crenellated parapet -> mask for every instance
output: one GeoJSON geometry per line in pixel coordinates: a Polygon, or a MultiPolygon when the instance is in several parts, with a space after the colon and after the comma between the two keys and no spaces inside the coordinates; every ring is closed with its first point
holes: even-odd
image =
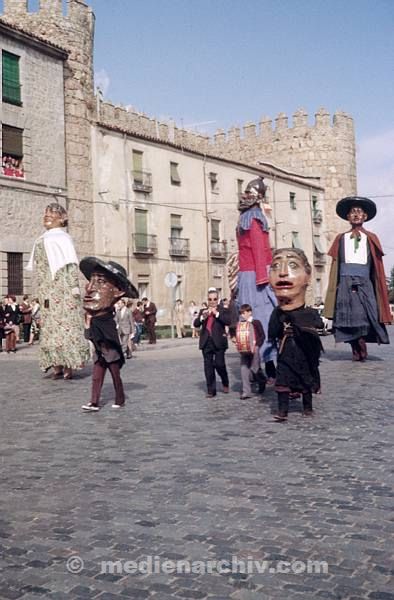
{"type": "Polygon", "coordinates": [[[208,148],[212,151],[212,142],[208,136],[193,132],[183,128],[179,128],[172,122],[162,122],[150,117],[131,108],[115,105],[107,101],[102,101],[98,96],[97,101],[97,109],[96,116],[97,122],[110,128],[117,128],[126,133],[143,136],[163,142],[169,142],[186,149],[202,152],[208,152],[208,148]]]}

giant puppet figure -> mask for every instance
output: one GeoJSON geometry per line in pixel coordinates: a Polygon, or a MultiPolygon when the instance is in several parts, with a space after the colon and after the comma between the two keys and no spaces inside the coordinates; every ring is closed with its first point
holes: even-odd
{"type": "Polygon", "coordinates": [[[84,337],[83,324],[83,316],[78,274],[78,260],[72,239],[66,231],[68,217],[66,209],[57,203],[51,203],[46,207],[43,219],[43,224],[46,231],[35,242],[27,270],[35,270],[35,279],[37,286],[37,294],[41,309],[41,319],[39,353],[39,366],[45,372],[53,368],[52,378],[57,379],[72,379],[72,370],[82,367],[84,363],[89,357],[89,349],[88,344],[84,337]]]}
{"type": "MultiPolygon", "coordinates": [[[[267,220],[259,204],[265,197],[266,188],[262,177],[249,182],[239,201],[238,209],[240,213],[237,228],[238,255],[239,265],[237,284],[237,305],[249,304],[252,308],[253,316],[261,322],[265,333],[267,333],[269,320],[272,312],[277,303],[275,296],[269,284],[269,269],[271,264],[272,256],[270,245],[267,220]]],[[[260,349],[260,361],[265,363],[266,373],[269,379],[275,379],[275,370],[274,361],[277,352],[266,334],[265,340],[260,349]]]]}
{"type": "Polygon", "coordinates": [[[328,253],[333,258],[332,262],[324,312],[325,316],[333,319],[334,334],[336,342],[350,342],[354,361],[365,361],[367,357],[367,342],[389,344],[389,339],[384,323],[391,323],[391,317],[382,258],[383,252],[378,237],[363,227],[364,222],[371,220],[376,214],[376,205],[371,199],[360,197],[346,197],[338,202],[336,209],[337,215],[350,223],[351,228],[348,232],[337,235],[328,253]]]}
{"type": "Polygon", "coordinates": [[[115,391],[115,400],[112,407],[117,409],[125,405],[125,397],[123,385],[120,374],[120,370],[125,361],[123,352],[114,318],[114,305],[121,297],[138,298],[138,291],[128,279],[126,269],[112,260],[107,263],[95,257],[86,257],[80,261],[80,269],[88,280],[83,306],[86,312],[86,328],[85,335],[92,343],[94,348],[93,359],[92,389],[90,402],[82,406],[83,411],[98,412],[100,395],[107,369],[110,371],[115,391]]]}
{"type": "Polygon", "coordinates": [[[268,336],[271,341],[278,344],[278,356],[275,388],[278,395],[278,412],[274,417],[274,421],[283,422],[287,421],[289,406],[289,400],[296,393],[302,394],[303,410],[303,416],[307,417],[313,415],[312,394],[320,391],[319,359],[322,347],[317,330],[323,327],[322,321],[316,309],[305,306],[305,300],[306,290],[310,280],[312,270],[307,258],[302,250],[293,248],[281,248],[274,251],[270,273],[270,282],[278,301],[278,306],[273,310],[270,320],[268,331],[268,336]]]}

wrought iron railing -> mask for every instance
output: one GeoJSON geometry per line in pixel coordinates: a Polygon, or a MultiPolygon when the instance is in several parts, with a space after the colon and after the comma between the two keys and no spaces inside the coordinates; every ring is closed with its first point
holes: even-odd
{"type": "Polygon", "coordinates": [[[210,245],[210,254],[212,258],[219,258],[224,259],[226,258],[227,250],[226,243],[223,241],[219,241],[211,240],[210,245]]]}
{"type": "Polygon", "coordinates": [[[135,233],[132,235],[133,241],[133,254],[141,254],[154,255],[157,251],[157,235],[152,235],[139,233],[135,233]]]}
{"type": "Polygon", "coordinates": [[[152,191],[152,176],[151,172],[147,171],[140,171],[132,170],[133,178],[133,182],[132,186],[134,191],[139,191],[149,193],[152,191]]]}
{"type": "Polygon", "coordinates": [[[170,255],[180,257],[189,257],[190,253],[190,246],[189,239],[183,238],[174,237],[170,237],[169,240],[170,244],[169,251],[170,255]]]}

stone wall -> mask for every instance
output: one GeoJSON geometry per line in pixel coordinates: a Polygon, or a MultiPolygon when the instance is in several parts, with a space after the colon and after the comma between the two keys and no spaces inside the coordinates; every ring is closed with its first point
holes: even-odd
{"type": "Polygon", "coordinates": [[[173,124],[160,122],[143,114],[99,100],[97,118],[101,122],[111,126],[116,126],[125,131],[174,143],[181,147],[253,165],[260,161],[274,164],[306,176],[320,177],[320,183],[325,189],[326,234],[330,240],[342,225],[335,213],[335,206],[339,198],[357,193],[355,139],[353,119],[346,113],[338,111],[332,116],[322,107],[315,115],[314,125],[309,125],[307,113],[301,109],[294,113],[292,127],[289,127],[288,118],[283,112],[276,117],[274,127],[271,118],[263,117],[258,126],[253,123],[247,123],[241,128],[235,127],[226,132],[219,129],[212,138],[178,128],[173,124]]]}
{"type": "Polygon", "coordinates": [[[90,128],[91,112],[94,103],[93,88],[93,53],[94,19],[93,13],[83,0],[68,0],[68,14],[63,16],[61,0],[40,0],[40,7],[38,12],[28,12],[28,0],[4,0],[3,21],[20,28],[29,33],[39,36],[52,43],[66,49],[69,53],[64,72],[65,79],[64,84],[67,186],[67,202],[70,220],[70,232],[75,241],[79,254],[90,254],[93,250],[93,217],[92,200],[90,128]]]}

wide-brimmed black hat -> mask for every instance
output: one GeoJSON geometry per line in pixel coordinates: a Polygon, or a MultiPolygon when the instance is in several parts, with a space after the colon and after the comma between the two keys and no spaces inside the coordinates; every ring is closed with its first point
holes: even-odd
{"type": "Polygon", "coordinates": [[[87,279],[90,279],[92,272],[99,271],[106,273],[110,279],[114,281],[125,294],[129,298],[138,298],[138,292],[134,285],[128,280],[126,269],[121,265],[112,261],[105,262],[97,257],[89,256],[83,258],[80,262],[79,267],[81,271],[87,279]]]}
{"type": "Polygon", "coordinates": [[[375,203],[371,200],[365,197],[352,196],[344,198],[339,201],[336,206],[336,212],[338,216],[345,220],[348,220],[347,216],[349,212],[352,207],[357,206],[363,209],[366,214],[368,215],[366,221],[368,221],[374,218],[377,211],[375,203]]]}

